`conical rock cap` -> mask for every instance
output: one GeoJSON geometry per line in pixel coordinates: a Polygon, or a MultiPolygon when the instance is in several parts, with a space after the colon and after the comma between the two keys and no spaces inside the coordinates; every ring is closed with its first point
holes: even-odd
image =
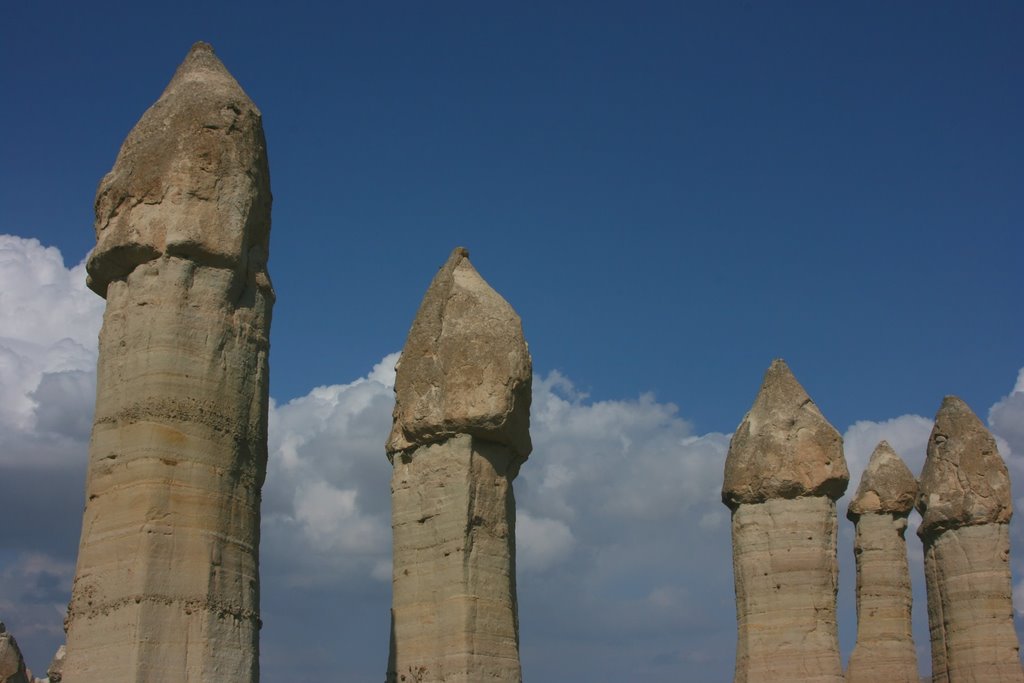
{"type": "Polygon", "coordinates": [[[532,449],[529,431],[529,411],[531,398],[532,364],[519,317],[508,303],[486,283],[470,263],[467,250],[455,248],[428,288],[411,328],[396,370],[394,422],[386,447],[389,455],[464,433],[508,445],[523,461],[532,449]]]}
{"type": "Polygon", "coordinates": [[[765,375],[762,385],[753,405],[732,437],[726,461],[722,499],[731,509],[742,503],[755,503],[777,498],[790,499],[808,496],[828,496],[835,500],[842,496],[849,479],[840,434],[823,416],[782,359],[772,362],[765,375]]]}
{"type": "Polygon", "coordinates": [[[1009,473],[990,432],[964,401],[954,396],[946,396],[938,412],[927,446],[927,455],[920,479],[917,508],[923,519],[918,531],[922,538],[949,528],[994,523],[1008,523],[1012,515],[1012,500],[1009,473]]]}
{"type": "Polygon", "coordinates": [[[269,236],[271,199],[268,161],[260,112],[206,43],[195,43],[158,100],[145,113],[125,139],[112,170],[101,180],[95,203],[97,244],[87,261],[88,285],[104,297],[110,281],[127,276],[136,266],[166,254],[188,258],[203,264],[261,273],[261,285],[270,286],[265,274],[269,236]]]}
{"type": "Polygon", "coordinates": [[[905,463],[884,439],[874,449],[867,467],[863,473],[857,490],[848,508],[847,516],[854,520],[864,513],[907,515],[914,508],[917,492],[917,481],[905,463]]]}

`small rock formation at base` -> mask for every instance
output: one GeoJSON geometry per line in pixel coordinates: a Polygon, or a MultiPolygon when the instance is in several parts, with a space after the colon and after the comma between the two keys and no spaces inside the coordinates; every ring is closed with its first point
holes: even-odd
{"type": "Polygon", "coordinates": [[[62,644],[58,648],[47,670],[48,683],[61,683],[66,652],[66,646],[62,644]]]}
{"type": "Polygon", "coordinates": [[[431,284],[416,316],[396,370],[394,427],[386,445],[392,465],[393,587],[392,628],[387,677],[389,683],[474,683],[486,680],[521,682],[515,573],[515,506],[512,481],[530,452],[529,419],[532,374],[531,361],[518,314],[475,272],[465,249],[456,248],[431,284]]]}
{"type": "Polygon", "coordinates": [[[835,502],[844,493],[849,477],[839,433],[829,424],[781,359],[771,363],[755,402],[732,437],[726,461],[722,500],[732,511],[733,558],[738,628],[735,683],[814,682],[843,682],[835,613],[838,572],[836,549],[837,524],[835,502]]]}
{"type": "Polygon", "coordinates": [[[919,674],[911,620],[912,597],[905,537],[908,513],[913,509],[917,493],[917,483],[912,473],[885,440],[876,447],[846,514],[856,527],[854,551],[857,569],[856,595],[858,624],[857,641],[847,668],[846,683],[873,683],[884,680],[893,683],[918,683],[919,674]]]}
{"type": "Polygon", "coordinates": [[[927,445],[927,457],[920,479],[917,508],[923,518],[918,533],[924,545],[925,570],[932,655],[932,683],[986,682],[1004,683],[1024,681],[1019,654],[1019,644],[1013,621],[1012,590],[1009,562],[1009,523],[1013,512],[1009,473],[987,428],[960,398],[946,396],[939,410],[927,445]]]}
{"type": "Polygon", "coordinates": [[[0,683],[31,683],[22,654],[16,640],[12,634],[7,631],[4,623],[0,621],[0,683]]]}
{"type": "Polygon", "coordinates": [[[80,550],[67,618],[67,659],[63,674],[65,683],[105,681],[152,683],[258,680],[260,498],[267,458],[269,325],[274,295],[267,272],[271,198],[261,114],[207,44],[196,43],[157,102],[148,109],[124,141],[113,169],[101,180],[95,204],[97,244],[87,262],[88,286],[107,300],[99,344],[96,411],[90,446],[80,550]]]}

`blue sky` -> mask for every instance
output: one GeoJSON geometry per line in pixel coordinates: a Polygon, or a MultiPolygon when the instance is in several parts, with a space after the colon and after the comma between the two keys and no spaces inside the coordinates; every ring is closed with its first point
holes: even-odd
{"type": "MultiPolygon", "coordinates": [[[[870,3],[849,7],[820,4],[540,3],[178,3],[5,3],[0,13],[0,129],[7,131],[0,161],[0,231],[59,249],[68,270],[93,246],[92,198],[127,132],[158,96],[193,41],[206,39],[264,113],[274,196],[270,270],[277,291],[271,358],[281,468],[268,476],[264,557],[264,670],[312,681],[325,670],[357,682],[384,669],[388,585],[374,577],[386,560],[388,381],[382,359],[400,348],[426,285],[454,245],[466,245],[478,270],[521,314],[540,386],[534,453],[516,485],[531,545],[520,577],[525,675],[532,681],[654,680],[687,672],[691,680],[724,680],[730,674],[733,641],[726,510],[715,508],[725,443],[751,403],[765,367],[781,355],[863,462],[878,436],[916,448],[944,394],[960,394],[984,419],[1002,416],[1004,456],[1014,456],[1018,374],[1024,363],[1024,330],[1020,313],[1024,159],[1024,50],[1018,37],[1024,11],[1018,3],[870,3]],[[302,413],[319,400],[339,425],[302,413]],[[618,619],[599,619],[602,599],[614,603],[618,619]],[[647,488],[660,479],[677,484],[671,492],[647,488]]],[[[12,407],[0,486],[17,488],[34,520],[0,551],[0,573],[55,586],[37,601],[58,602],[77,543],[82,430],[40,443],[50,409],[88,423],[89,345],[100,309],[46,253],[20,240],[7,245],[25,293],[18,309],[9,279],[0,340],[13,359],[0,385],[12,407]],[[81,348],[63,356],[61,324],[81,348]]],[[[0,587],[0,608],[12,610],[31,601],[0,587]]],[[[848,609],[840,625],[846,655],[856,632],[848,609]]],[[[849,571],[839,601],[852,605],[849,571]]],[[[900,451],[914,470],[922,456],[900,451]]]]}

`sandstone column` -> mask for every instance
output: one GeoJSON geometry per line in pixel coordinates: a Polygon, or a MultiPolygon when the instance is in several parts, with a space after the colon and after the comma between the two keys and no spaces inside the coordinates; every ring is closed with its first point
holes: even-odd
{"type": "Polygon", "coordinates": [[[896,683],[920,683],[911,619],[912,598],[905,538],[908,516],[913,507],[917,492],[917,482],[908,468],[885,440],[876,446],[846,515],[856,526],[854,551],[857,569],[857,609],[858,623],[857,642],[848,665],[845,683],[874,683],[881,680],[896,683]]]}
{"type": "Polygon", "coordinates": [[[963,401],[948,395],[938,411],[927,448],[927,457],[921,476],[917,508],[923,518],[918,533],[923,541],[932,655],[932,679],[934,683],[986,682],[995,683],[1024,681],[1019,656],[1019,644],[1013,621],[1012,590],[1009,563],[1009,522],[1013,511],[1009,475],[991,434],[963,401]]]}
{"type": "Polygon", "coordinates": [[[515,571],[515,509],[512,481],[530,452],[529,419],[532,369],[518,314],[483,280],[469,262],[467,251],[457,247],[431,283],[413,323],[396,372],[394,425],[386,447],[392,463],[393,588],[392,631],[387,681],[402,683],[478,683],[482,681],[520,682],[515,571]]]}
{"type": "Polygon", "coordinates": [[[63,674],[65,683],[105,681],[152,683],[258,680],[260,493],[267,461],[268,341],[273,292],[267,273],[271,196],[261,114],[206,44],[194,45],[167,87],[126,138],[112,171],[101,180],[96,201],[96,246],[88,259],[89,286],[107,300],[99,348],[96,413],[89,451],[85,511],[75,580],[67,617],[67,659],[63,674]]]}
{"type": "Polygon", "coordinates": [[[781,359],[770,365],[754,404],[732,437],[726,461],[722,499],[732,511],[733,558],[738,630],[735,683],[809,682],[839,682],[843,680],[835,618],[838,569],[836,551],[837,520],[834,502],[844,493],[849,477],[839,433],[829,424],[781,359]]]}

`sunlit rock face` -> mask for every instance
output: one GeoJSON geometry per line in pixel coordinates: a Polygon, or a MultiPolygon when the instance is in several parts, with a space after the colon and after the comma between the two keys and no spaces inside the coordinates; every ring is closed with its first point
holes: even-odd
{"type": "Polygon", "coordinates": [[[96,412],[90,445],[84,518],[76,574],[66,622],[68,639],[62,679],[68,683],[100,682],[258,681],[260,493],[266,471],[267,445],[269,328],[274,294],[266,271],[271,205],[268,165],[260,113],[206,44],[193,47],[158,101],[144,115],[125,140],[112,171],[101,181],[96,200],[96,245],[88,260],[89,286],[107,300],[99,347],[96,412]]]}
{"type": "Polygon", "coordinates": [[[917,482],[907,466],[886,442],[882,441],[875,449],[846,514],[856,527],[854,549],[857,571],[856,598],[858,622],[857,643],[850,658],[846,675],[846,683],[872,683],[883,680],[895,683],[919,683],[919,674],[911,620],[912,596],[905,538],[908,515],[913,508],[917,492],[917,482]]]}
{"type": "Polygon", "coordinates": [[[917,505],[923,521],[918,531],[924,545],[929,621],[932,651],[932,679],[934,683],[969,681],[1024,682],[1019,655],[1019,643],[1013,622],[1012,589],[1009,562],[1009,522],[1013,512],[1009,475],[991,434],[980,420],[961,399],[951,396],[945,398],[936,416],[921,477],[917,505]]]}
{"type": "Polygon", "coordinates": [[[770,365],[754,404],[733,435],[726,461],[722,500],[732,511],[733,564],[737,607],[738,632],[735,683],[758,683],[806,681],[838,683],[843,680],[835,615],[838,572],[836,549],[837,525],[835,502],[845,490],[849,478],[839,433],[828,423],[783,361],[777,360],[770,365]]]}
{"type": "Polygon", "coordinates": [[[387,675],[388,682],[451,683],[521,680],[515,574],[515,506],[512,481],[530,452],[529,421],[532,369],[518,314],[475,272],[464,249],[456,249],[430,285],[413,324],[397,368],[394,426],[386,448],[392,463],[393,590],[391,643],[387,675]]]}

